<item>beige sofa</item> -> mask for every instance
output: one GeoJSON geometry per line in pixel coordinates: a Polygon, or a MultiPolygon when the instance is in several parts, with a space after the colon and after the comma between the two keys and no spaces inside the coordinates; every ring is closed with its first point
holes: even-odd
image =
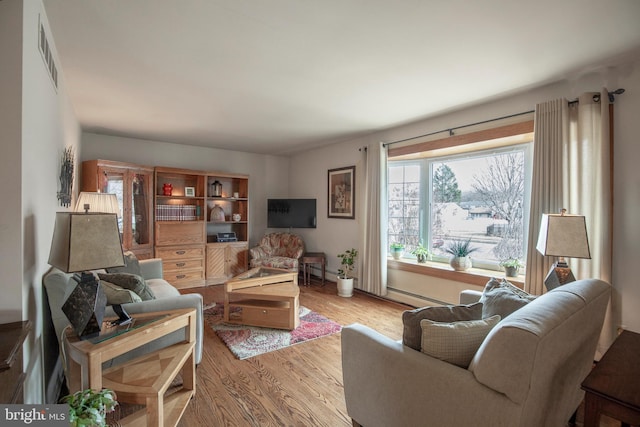
{"type": "MultiPolygon", "coordinates": [[[[342,357],[345,395],[348,413],[356,425],[368,427],[419,426],[485,426],[489,427],[542,426],[565,426],[583,398],[580,384],[591,368],[610,293],[610,284],[589,278],[568,284],[544,294],[500,321],[485,338],[467,369],[433,358],[358,324],[345,327],[342,332],[342,357]]],[[[465,302],[471,302],[474,293],[464,293],[465,302]]]]}
{"type": "MultiPolygon", "coordinates": [[[[203,323],[203,303],[202,296],[196,293],[183,295],[174,287],[163,279],[162,262],[159,258],[139,261],[141,275],[157,299],[125,304],[121,306],[135,319],[135,314],[160,311],[183,308],[195,308],[197,317],[196,332],[195,361],[200,364],[202,357],[203,323]]],[[[63,330],[70,324],[61,308],[64,302],[76,285],[72,274],[65,273],[55,268],[51,268],[43,278],[51,313],[51,317],[59,344],[63,330]]],[[[184,339],[184,332],[178,331],[128,353],[112,361],[112,364],[117,364],[153,350],[171,345],[184,339]]],[[[109,305],[105,313],[105,317],[117,317],[109,305]]]]}

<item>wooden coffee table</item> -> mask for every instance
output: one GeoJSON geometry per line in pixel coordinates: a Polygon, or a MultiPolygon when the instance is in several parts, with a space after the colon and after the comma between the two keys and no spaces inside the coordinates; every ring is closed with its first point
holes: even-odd
{"type": "Polygon", "coordinates": [[[299,298],[298,273],[280,269],[264,268],[260,267],[252,269],[231,279],[225,283],[224,304],[224,321],[228,323],[244,324],[254,326],[293,330],[299,326],[299,298]],[[238,307],[239,311],[231,310],[238,307]]]}

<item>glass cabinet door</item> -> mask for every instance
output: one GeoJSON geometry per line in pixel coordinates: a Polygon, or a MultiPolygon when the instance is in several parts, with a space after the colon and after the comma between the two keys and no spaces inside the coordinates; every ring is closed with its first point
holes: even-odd
{"type": "Polygon", "coordinates": [[[125,200],[124,196],[125,182],[125,173],[121,171],[118,171],[103,169],[102,174],[102,178],[99,191],[105,193],[115,194],[118,202],[119,213],[118,214],[118,222],[121,240],[125,233],[124,226],[124,204],[125,200]]]}
{"type": "Polygon", "coordinates": [[[141,173],[134,170],[131,177],[131,210],[132,246],[147,245],[151,244],[151,231],[152,221],[149,201],[151,200],[152,177],[150,173],[141,173]]]}

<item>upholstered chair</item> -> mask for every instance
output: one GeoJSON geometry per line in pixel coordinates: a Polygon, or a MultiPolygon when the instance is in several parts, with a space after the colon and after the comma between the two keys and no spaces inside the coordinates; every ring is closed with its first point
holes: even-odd
{"type": "Polygon", "coordinates": [[[304,254],[304,242],[299,236],[289,233],[272,233],[264,236],[256,247],[250,248],[250,255],[251,259],[250,264],[252,268],[259,267],[279,268],[297,272],[299,267],[299,258],[304,254]]]}

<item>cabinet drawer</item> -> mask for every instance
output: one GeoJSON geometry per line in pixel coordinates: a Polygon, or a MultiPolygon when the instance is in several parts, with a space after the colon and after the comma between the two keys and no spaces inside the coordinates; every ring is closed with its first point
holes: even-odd
{"type": "Polygon", "coordinates": [[[174,271],[164,272],[164,279],[177,288],[183,288],[193,286],[199,286],[203,285],[204,277],[204,269],[195,269],[191,270],[174,271]]]}
{"type": "Polygon", "coordinates": [[[204,259],[205,250],[205,246],[193,246],[191,247],[168,247],[164,248],[156,247],[156,257],[164,260],[162,261],[173,260],[181,260],[197,258],[204,259]]]}
{"type": "Polygon", "coordinates": [[[201,221],[187,222],[156,222],[156,244],[161,246],[205,243],[205,234],[204,223],[201,221]]]}
{"type": "Polygon", "coordinates": [[[197,259],[171,260],[163,260],[163,270],[165,275],[169,272],[180,272],[183,270],[204,269],[204,260],[201,258],[197,259]]]}

